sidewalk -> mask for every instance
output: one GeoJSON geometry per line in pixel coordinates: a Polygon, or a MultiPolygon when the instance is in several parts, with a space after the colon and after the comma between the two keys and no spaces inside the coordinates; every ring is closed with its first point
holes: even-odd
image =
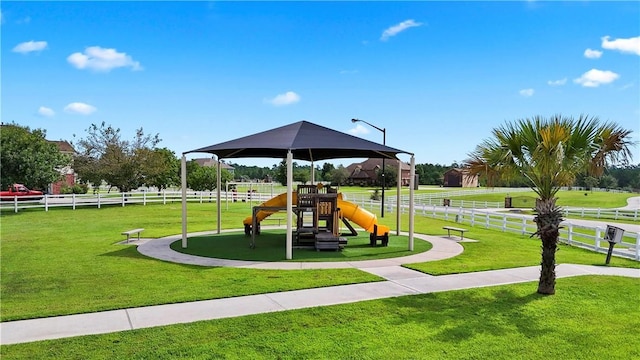
{"type": "MultiPolygon", "coordinates": [[[[539,279],[539,267],[537,266],[440,276],[432,276],[404,268],[398,265],[384,265],[379,267],[373,266],[360,268],[363,270],[384,277],[387,281],[291,291],[194,302],[161,305],[84,314],[6,322],[0,323],[0,344],[3,345],[94,334],[101,334],[175,324],[234,317],[256,314],[349,303],[402,296],[535,281],[539,279]]],[[[556,267],[557,278],[585,275],[613,275],[640,278],[640,269],[613,268],[585,265],[562,264],[556,267]]]]}

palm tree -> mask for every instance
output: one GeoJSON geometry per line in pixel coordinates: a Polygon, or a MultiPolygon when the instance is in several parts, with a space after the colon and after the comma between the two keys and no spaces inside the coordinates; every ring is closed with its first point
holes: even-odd
{"type": "Polygon", "coordinates": [[[470,154],[466,164],[471,174],[486,175],[489,186],[501,178],[508,178],[519,173],[526,178],[530,186],[537,194],[534,220],[538,229],[532,236],[536,235],[540,237],[542,244],[541,272],[537,292],[541,294],[555,294],[555,257],[562,218],[561,210],[556,204],[556,194],[561,187],[573,184],[576,175],[585,172],[596,177],[601,176],[607,165],[615,163],[627,163],[632,157],[629,147],[633,145],[628,138],[631,132],[612,122],[601,123],[597,117],[581,116],[576,119],[559,115],[555,115],[549,118],[535,117],[528,119],[521,119],[492,130],[493,137],[485,140],[470,154]]]}

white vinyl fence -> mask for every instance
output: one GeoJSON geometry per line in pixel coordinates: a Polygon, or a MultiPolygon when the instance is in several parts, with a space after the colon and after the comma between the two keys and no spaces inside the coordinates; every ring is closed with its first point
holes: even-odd
{"type": "MultiPolygon", "coordinates": [[[[442,206],[443,198],[418,195],[415,198],[414,215],[433,218],[492,229],[523,234],[533,234],[536,230],[536,225],[529,218],[519,214],[491,212],[486,209],[503,207],[498,203],[473,201],[451,200],[449,206],[442,206]]],[[[138,192],[132,193],[48,195],[41,199],[1,198],[0,210],[17,212],[22,209],[42,208],[46,211],[56,207],[68,207],[74,209],[81,207],[124,206],[136,204],[144,205],[158,203],[164,204],[181,202],[181,191],[163,191],[159,192],[138,192]]],[[[560,241],[567,244],[578,246],[606,253],[609,245],[604,238],[605,228],[581,226],[566,221],[561,233],[560,241]]],[[[638,219],[638,211],[607,210],[565,209],[565,216],[573,216],[577,215],[608,219],[638,219]]],[[[614,247],[614,254],[640,261],[640,233],[625,231],[622,242],[614,247]]],[[[221,192],[222,204],[233,202],[244,202],[257,205],[271,198],[271,194],[263,193],[221,192]]],[[[380,202],[370,199],[370,193],[363,194],[345,194],[345,199],[375,213],[380,209],[380,202]]],[[[187,191],[187,202],[195,203],[216,202],[216,192],[203,192],[187,191]]],[[[385,198],[385,211],[390,214],[398,208],[395,196],[385,198]]],[[[408,213],[409,205],[408,196],[401,196],[400,213],[408,213]]]]}

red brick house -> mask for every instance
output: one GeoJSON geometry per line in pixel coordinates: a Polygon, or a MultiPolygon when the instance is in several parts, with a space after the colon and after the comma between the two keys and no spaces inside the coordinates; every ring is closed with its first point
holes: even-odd
{"type": "MultiPolygon", "coordinates": [[[[62,187],[66,186],[71,187],[76,184],[76,180],[77,176],[71,165],[69,165],[57,170],[59,170],[62,176],[62,179],[56,182],[49,185],[48,192],[50,194],[60,194],[62,187]]],[[[75,150],[71,144],[66,141],[49,141],[57,146],[61,153],[66,154],[64,155],[74,156],[75,150]]]]}
{"type": "MultiPolygon", "coordinates": [[[[349,174],[348,182],[355,184],[353,185],[370,186],[378,186],[378,173],[382,168],[382,159],[375,158],[371,158],[361,163],[354,163],[346,167],[349,174]]],[[[409,186],[410,176],[410,166],[402,161],[401,170],[401,186],[409,186]]],[[[397,173],[398,167],[398,161],[394,160],[385,160],[385,167],[394,168],[397,173]]]]}
{"type": "Polygon", "coordinates": [[[468,174],[468,170],[461,168],[454,168],[449,170],[444,173],[443,184],[444,187],[478,187],[478,176],[476,175],[473,176],[468,174]]]}

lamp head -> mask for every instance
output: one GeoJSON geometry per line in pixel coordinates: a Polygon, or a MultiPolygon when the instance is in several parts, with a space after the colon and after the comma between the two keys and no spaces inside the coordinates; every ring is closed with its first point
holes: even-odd
{"type": "Polygon", "coordinates": [[[358,119],[352,118],[351,121],[353,123],[355,123],[359,121],[358,119]]]}

